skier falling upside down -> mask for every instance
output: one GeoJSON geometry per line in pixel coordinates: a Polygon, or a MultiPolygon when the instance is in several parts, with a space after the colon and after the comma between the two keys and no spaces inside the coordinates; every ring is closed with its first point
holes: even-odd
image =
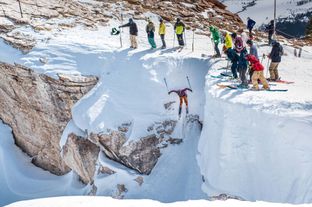
{"type": "Polygon", "coordinates": [[[172,92],[174,92],[178,95],[180,99],[179,112],[179,118],[181,115],[182,108],[183,102],[184,102],[186,106],[186,114],[188,114],[188,102],[186,90],[187,92],[187,90],[192,92],[192,89],[188,88],[183,88],[185,89],[175,90],[170,90],[172,91],[168,92],[169,96],[172,92]]]}

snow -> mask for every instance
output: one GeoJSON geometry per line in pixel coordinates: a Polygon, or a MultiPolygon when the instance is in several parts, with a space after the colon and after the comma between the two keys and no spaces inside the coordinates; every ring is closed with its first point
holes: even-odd
{"type": "MultiPolygon", "coordinates": [[[[23,64],[38,72],[57,77],[57,73],[99,76],[99,82],[89,93],[76,103],[72,110],[73,118],[68,124],[60,141],[60,146],[64,146],[68,134],[72,132],[83,135],[87,132],[104,132],[109,129],[115,129],[123,123],[132,123],[130,133],[127,134],[129,141],[148,135],[147,127],[156,122],[169,119],[177,120],[178,98],[172,93],[169,97],[163,79],[167,79],[169,90],[189,87],[186,76],[190,78],[193,93],[188,93],[191,114],[198,115],[200,120],[204,123],[202,131],[185,118],[185,108],[175,130],[174,134],[184,139],[180,145],[172,145],[162,150],[162,155],[150,175],[143,175],[144,183],[140,187],[135,180],[140,174],[106,158],[103,154],[99,157],[97,167],[101,165],[108,167],[117,172],[111,176],[95,175],[94,183],[98,187],[97,196],[117,196],[116,184],[124,184],[128,190],[123,196],[127,199],[152,199],[164,202],[186,201],[190,199],[198,200],[168,204],[168,206],[209,206],[214,204],[207,201],[199,200],[224,193],[252,201],[258,200],[297,203],[312,202],[311,179],[311,166],[312,154],[310,136],[312,129],[312,92],[312,73],[310,69],[312,54],[311,47],[305,47],[301,59],[293,57],[293,48],[283,45],[286,53],[279,68],[282,78],[296,83],[288,85],[279,84],[271,88],[286,88],[290,90],[286,93],[260,92],[220,89],[214,85],[225,80],[212,78],[210,74],[220,74],[219,68],[227,65],[227,61],[223,59],[214,60],[201,54],[213,54],[211,42],[208,36],[195,35],[194,53],[191,46],[192,32],[187,30],[187,46],[180,52],[175,51],[172,25],[167,24],[167,50],[151,50],[147,42],[145,31],[145,21],[137,21],[139,29],[139,48],[135,50],[127,49],[129,45],[128,28],[124,28],[122,34],[123,48],[120,48],[119,36],[110,36],[110,27],[101,27],[97,30],[91,31],[79,26],[63,31],[42,31],[35,33],[28,28],[23,27],[18,29],[33,35],[40,41],[30,53],[24,55],[0,41],[0,61],[23,64]],[[166,111],[162,105],[174,100],[173,110],[166,111]],[[40,62],[40,58],[46,59],[47,63],[40,62]]],[[[90,191],[92,186],[82,186],[74,172],[58,177],[31,165],[31,159],[15,147],[10,128],[0,123],[1,136],[0,153],[0,205],[5,205],[18,200],[68,195],[87,195],[90,191]]],[[[166,205],[155,201],[139,200],[116,201],[110,198],[100,197],[59,197],[52,200],[48,199],[17,203],[10,206],[64,206],[65,201],[79,207],[87,202],[91,207],[106,203],[121,206],[142,205],[159,206],[166,205]]],[[[223,203],[217,201],[215,205],[228,205],[264,206],[269,204],[230,201],[223,203]]],[[[271,48],[261,45],[259,54],[268,53],[271,48]]],[[[145,17],[150,17],[157,26],[158,17],[148,12],[145,17]]],[[[112,20],[109,24],[115,28],[120,23],[112,20]]],[[[159,35],[156,35],[156,43],[160,43],[159,35]]],[[[262,64],[268,64],[265,59],[262,64]]]]}
{"type": "MultiPolygon", "coordinates": [[[[43,207],[41,206],[50,207],[67,207],[69,203],[73,206],[78,207],[102,207],[103,205],[108,207],[113,206],[124,207],[143,206],[164,207],[162,206],[175,207],[186,207],[190,206],[213,207],[225,207],[229,206],[238,207],[236,206],[245,207],[263,207],[272,206],[272,204],[261,202],[254,203],[250,202],[244,202],[232,200],[226,202],[222,201],[218,201],[210,202],[203,200],[192,201],[171,203],[170,204],[166,204],[155,201],[149,200],[116,200],[112,198],[104,197],[97,197],[78,196],[74,197],[65,197],[49,198],[39,199],[27,201],[18,202],[5,207],[43,207]]],[[[281,204],[276,204],[273,206],[280,207],[289,207],[293,205],[281,204]]],[[[296,205],[299,207],[307,205],[296,205]]]]}

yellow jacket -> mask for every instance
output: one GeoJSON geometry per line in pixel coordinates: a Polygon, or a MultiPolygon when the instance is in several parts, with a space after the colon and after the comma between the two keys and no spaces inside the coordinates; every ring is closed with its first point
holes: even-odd
{"type": "Polygon", "coordinates": [[[159,28],[159,35],[165,34],[166,30],[166,26],[165,23],[161,22],[163,23],[160,23],[159,28]]]}
{"type": "Polygon", "coordinates": [[[233,45],[231,35],[230,37],[229,33],[226,33],[225,40],[225,45],[226,49],[232,48],[233,45]]]}

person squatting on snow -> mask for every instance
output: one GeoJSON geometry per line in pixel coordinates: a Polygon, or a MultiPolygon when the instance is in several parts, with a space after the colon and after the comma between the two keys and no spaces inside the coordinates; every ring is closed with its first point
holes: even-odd
{"type": "Polygon", "coordinates": [[[136,23],[132,20],[134,19],[130,18],[128,23],[127,23],[123,25],[119,26],[119,28],[124,27],[129,27],[130,39],[131,44],[130,48],[136,49],[138,47],[136,38],[138,34],[138,29],[136,23]]]}
{"type": "Polygon", "coordinates": [[[183,22],[179,19],[181,18],[177,18],[176,22],[174,26],[174,28],[178,41],[180,47],[183,47],[184,45],[183,34],[185,30],[185,26],[183,22]]]}
{"type": "Polygon", "coordinates": [[[214,43],[214,49],[216,53],[215,57],[221,57],[221,54],[219,49],[218,46],[220,42],[220,35],[218,29],[216,27],[210,26],[209,28],[212,35],[212,37],[211,37],[214,43]]]}
{"type": "Polygon", "coordinates": [[[178,95],[180,99],[179,110],[179,116],[181,115],[183,102],[185,103],[186,107],[186,114],[188,114],[188,103],[187,92],[185,91],[191,91],[192,93],[192,89],[188,88],[183,88],[185,89],[176,90],[172,90],[169,92],[168,93],[169,95],[173,92],[177,94],[178,95]]]}
{"type": "Polygon", "coordinates": [[[280,44],[280,43],[276,41],[272,41],[272,49],[269,55],[267,56],[271,59],[271,63],[269,67],[270,76],[270,80],[272,81],[276,81],[280,79],[278,71],[278,66],[281,61],[281,57],[283,54],[283,48],[280,44]]]}
{"type": "Polygon", "coordinates": [[[250,54],[246,56],[246,58],[250,63],[253,70],[254,71],[252,77],[252,83],[253,85],[252,89],[255,90],[259,90],[258,79],[260,80],[263,85],[263,89],[268,90],[269,90],[269,86],[267,81],[265,78],[263,73],[264,67],[257,58],[253,55],[250,55],[250,54]]]}
{"type": "Polygon", "coordinates": [[[165,49],[166,47],[165,36],[166,30],[166,26],[163,20],[163,19],[158,20],[160,21],[159,28],[159,33],[162,43],[162,47],[160,48],[165,49]]]}
{"type": "Polygon", "coordinates": [[[274,20],[271,20],[269,24],[267,25],[265,29],[268,33],[268,43],[270,46],[272,42],[272,38],[274,31],[274,20]]]}
{"type": "Polygon", "coordinates": [[[148,24],[146,26],[146,31],[148,39],[149,44],[150,44],[152,49],[155,49],[156,48],[156,44],[154,39],[155,27],[153,23],[149,17],[148,20],[147,18],[148,24]]]}
{"type": "Polygon", "coordinates": [[[252,37],[252,30],[256,23],[256,22],[249,17],[247,17],[247,28],[249,31],[249,35],[251,39],[252,37]]]}
{"type": "MultiPolygon", "coordinates": [[[[259,60],[258,52],[257,48],[253,42],[252,40],[249,40],[246,42],[249,47],[250,47],[249,54],[252,55],[253,55],[259,60]]],[[[249,71],[250,81],[252,80],[253,70],[253,68],[251,67],[249,67],[249,71]]]]}

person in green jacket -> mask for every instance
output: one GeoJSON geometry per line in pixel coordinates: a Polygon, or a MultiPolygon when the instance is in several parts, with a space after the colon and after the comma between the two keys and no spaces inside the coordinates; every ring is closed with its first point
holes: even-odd
{"type": "Polygon", "coordinates": [[[177,20],[174,26],[174,29],[177,36],[178,42],[180,47],[183,47],[184,45],[183,34],[185,30],[185,26],[183,22],[179,19],[181,18],[177,18],[177,20]]]}
{"type": "Polygon", "coordinates": [[[218,45],[220,42],[220,34],[217,28],[212,26],[209,27],[209,28],[212,35],[212,39],[214,43],[214,49],[216,53],[215,57],[221,57],[221,55],[220,51],[218,47],[218,45]]]}
{"type": "Polygon", "coordinates": [[[148,41],[151,46],[152,49],[155,49],[156,48],[156,44],[154,39],[155,27],[152,21],[148,18],[148,23],[146,27],[146,32],[148,37],[148,41]]]}

